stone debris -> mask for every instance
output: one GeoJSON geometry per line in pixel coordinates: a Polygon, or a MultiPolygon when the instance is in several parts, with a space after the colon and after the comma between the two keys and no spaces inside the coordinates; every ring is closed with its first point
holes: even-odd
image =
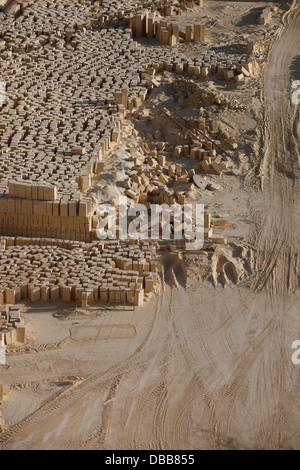
{"type": "Polygon", "coordinates": [[[268,3],[266,8],[263,9],[258,19],[258,24],[263,25],[264,25],[268,24],[271,18],[273,13],[277,11],[278,7],[273,5],[273,3],[268,3]]]}
{"type": "Polygon", "coordinates": [[[174,151],[177,157],[182,156],[190,157],[195,160],[200,160],[200,163],[194,165],[194,169],[188,170],[181,170],[179,166],[169,161],[166,161],[165,155],[149,156],[144,157],[142,167],[138,166],[134,167],[127,179],[122,185],[126,189],[125,194],[134,204],[141,203],[164,204],[185,203],[189,192],[194,189],[193,185],[196,168],[209,173],[220,174],[226,169],[227,163],[221,163],[221,157],[212,160],[210,153],[214,150],[205,151],[201,147],[200,143],[198,148],[195,145],[177,146],[174,151]],[[201,152],[203,150],[203,157],[201,152]]]}

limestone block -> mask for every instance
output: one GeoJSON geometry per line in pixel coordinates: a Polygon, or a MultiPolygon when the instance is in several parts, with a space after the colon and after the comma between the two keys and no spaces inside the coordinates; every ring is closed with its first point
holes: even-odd
{"type": "Polygon", "coordinates": [[[204,213],[204,226],[205,228],[209,228],[211,225],[211,214],[209,213],[204,213]]]}
{"type": "Polygon", "coordinates": [[[25,341],[25,332],[26,334],[25,326],[21,325],[16,325],[16,341],[22,343],[26,342],[25,341]]]}
{"type": "Polygon", "coordinates": [[[94,173],[96,174],[103,173],[105,170],[105,163],[102,161],[98,161],[94,163],[94,173]]]}
{"type": "Polygon", "coordinates": [[[194,41],[199,42],[204,42],[204,25],[199,24],[195,24],[194,27],[194,41]]]}
{"type": "Polygon", "coordinates": [[[15,197],[15,190],[16,182],[12,181],[9,181],[8,183],[9,193],[10,197],[15,197]]]}
{"type": "Polygon", "coordinates": [[[50,300],[53,301],[58,301],[60,297],[60,293],[59,286],[54,286],[50,287],[50,300]]]}
{"type": "Polygon", "coordinates": [[[160,42],[163,44],[169,44],[169,32],[167,28],[163,28],[163,26],[160,30],[160,42]]]}
{"type": "Polygon", "coordinates": [[[85,147],[76,146],[71,149],[72,154],[75,155],[81,155],[85,154],[85,147]]]}
{"type": "Polygon", "coordinates": [[[135,193],[132,189],[128,189],[125,194],[127,194],[125,195],[134,200],[135,200],[137,196],[136,191],[135,193]]]}
{"type": "Polygon", "coordinates": [[[8,200],[3,198],[0,198],[0,213],[7,213],[8,211],[8,200]]]}
{"type": "Polygon", "coordinates": [[[201,76],[205,78],[206,77],[209,75],[209,71],[208,67],[203,67],[201,70],[201,76]]]}
{"type": "Polygon", "coordinates": [[[15,304],[16,300],[16,294],[15,289],[5,289],[4,292],[4,302],[8,304],[15,304]]]}
{"type": "Polygon", "coordinates": [[[143,13],[140,12],[136,15],[135,20],[135,37],[140,38],[142,37],[143,31],[143,17],[144,17],[143,13]]]}
{"type": "Polygon", "coordinates": [[[102,286],[101,288],[100,286],[100,300],[106,302],[108,301],[108,287],[106,287],[102,286]]]}
{"type": "Polygon", "coordinates": [[[111,140],[114,142],[120,142],[120,129],[116,128],[115,127],[112,131],[111,140]]]}
{"type": "Polygon", "coordinates": [[[17,212],[15,210],[15,200],[13,199],[7,199],[7,213],[13,213],[17,212]]]}
{"type": "Polygon", "coordinates": [[[91,185],[91,177],[88,173],[88,175],[83,175],[79,177],[79,189],[83,190],[84,191],[88,189],[91,185]]]}
{"type": "Polygon", "coordinates": [[[154,289],[154,281],[152,277],[146,277],[145,280],[145,293],[152,292],[154,289]]]}
{"type": "Polygon", "coordinates": [[[212,237],[212,228],[208,227],[205,227],[204,230],[204,239],[208,239],[212,237]]]}
{"type": "Polygon", "coordinates": [[[209,188],[209,189],[213,191],[216,191],[222,188],[221,187],[219,184],[215,183],[210,183],[209,188]]]}
{"type": "Polygon", "coordinates": [[[159,164],[159,165],[164,166],[165,166],[166,162],[166,157],[162,155],[159,155],[157,158],[157,160],[159,164]]]}
{"type": "Polygon", "coordinates": [[[68,203],[68,215],[71,217],[76,217],[77,215],[77,205],[78,205],[76,200],[70,200],[68,203]]]}
{"type": "Polygon", "coordinates": [[[180,157],[182,152],[182,146],[176,146],[174,150],[174,157],[180,157]]]}
{"type": "Polygon", "coordinates": [[[62,298],[65,302],[66,301],[70,302],[71,300],[71,287],[69,286],[63,286],[62,298]]]}
{"type": "Polygon", "coordinates": [[[2,329],[1,333],[4,335],[4,341],[5,345],[7,345],[11,344],[11,335],[9,330],[7,329],[2,329]]]}
{"type": "Polygon", "coordinates": [[[35,302],[40,300],[41,296],[41,291],[40,287],[31,287],[29,291],[29,297],[31,302],[35,302]]]}
{"type": "Polygon", "coordinates": [[[46,286],[42,286],[41,289],[41,299],[44,301],[48,301],[50,298],[50,288],[46,286]]]}
{"type": "Polygon", "coordinates": [[[155,11],[154,13],[150,13],[148,17],[148,37],[152,38],[155,37],[156,33],[156,28],[155,15],[156,17],[155,11]]]}
{"type": "Polygon", "coordinates": [[[9,327],[7,328],[10,334],[10,341],[11,343],[15,343],[16,341],[16,329],[13,327],[9,327]]]}
{"type": "Polygon", "coordinates": [[[210,166],[206,160],[202,160],[200,163],[201,168],[205,171],[205,172],[210,173],[210,166]]]}
{"type": "Polygon", "coordinates": [[[120,105],[118,104],[122,104],[122,93],[121,91],[117,91],[115,92],[114,103],[120,105]]]}
{"type": "Polygon", "coordinates": [[[134,295],[134,304],[135,306],[139,306],[143,305],[144,299],[144,289],[140,288],[139,288],[135,290],[134,295]]]}
{"type": "Polygon", "coordinates": [[[27,299],[28,297],[28,283],[23,283],[25,284],[21,284],[21,299],[27,299]]]}
{"type": "Polygon", "coordinates": [[[216,174],[220,175],[222,173],[222,169],[218,164],[216,161],[212,161],[211,163],[211,167],[214,171],[216,174]]]}
{"type": "Polygon", "coordinates": [[[224,76],[225,80],[229,80],[228,81],[233,79],[234,77],[234,71],[230,69],[224,69],[224,76]]]}
{"type": "Polygon", "coordinates": [[[223,244],[227,244],[227,238],[223,236],[219,235],[214,235],[211,237],[211,241],[212,243],[223,244]]]}
{"type": "Polygon", "coordinates": [[[193,41],[194,35],[193,28],[194,30],[193,25],[189,24],[190,25],[186,25],[186,36],[185,40],[188,42],[189,42],[193,41]]]}

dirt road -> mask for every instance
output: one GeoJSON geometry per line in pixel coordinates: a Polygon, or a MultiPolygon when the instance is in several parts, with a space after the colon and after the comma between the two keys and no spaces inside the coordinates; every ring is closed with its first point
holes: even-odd
{"type": "Polygon", "coordinates": [[[292,81],[300,78],[300,1],[295,1],[292,8],[284,17],[284,26],[282,31],[274,45],[265,74],[264,86],[265,100],[265,128],[263,138],[264,142],[262,163],[260,168],[265,198],[268,204],[263,208],[263,212],[254,242],[257,246],[258,253],[256,270],[259,274],[255,286],[256,290],[261,290],[265,287],[272,292],[284,294],[295,292],[299,286],[300,221],[299,217],[300,211],[299,191],[300,171],[299,167],[300,159],[299,141],[300,131],[299,106],[292,103],[292,81]]]}
{"type": "MultiPolygon", "coordinates": [[[[297,447],[299,443],[299,404],[298,370],[291,362],[291,343],[294,339],[295,327],[300,335],[299,314],[300,298],[291,299],[288,304],[284,300],[261,293],[251,294],[248,289],[230,288],[216,290],[209,285],[201,285],[197,291],[186,291],[178,282],[178,287],[166,285],[156,301],[155,313],[142,341],[133,354],[123,361],[114,361],[114,343],[107,343],[112,355],[109,367],[103,367],[66,388],[58,395],[44,401],[38,409],[11,427],[3,437],[3,449],[93,449],[97,448],[162,449],[214,448],[297,447]]],[[[33,371],[39,356],[27,355],[25,369],[33,371]]],[[[69,364],[62,361],[63,349],[59,357],[60,373],[69,364]]],[[[46,360],[55,366],[55,356],[46,360]]],[[[78,363],[82,359],[78,351],[78,363]]]]}

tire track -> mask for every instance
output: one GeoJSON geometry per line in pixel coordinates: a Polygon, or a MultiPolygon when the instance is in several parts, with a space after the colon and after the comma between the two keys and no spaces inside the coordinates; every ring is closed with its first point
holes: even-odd
{"type": "Polygon", "coordinates": [[[40,420],[48,416],[53,416],[56,411],[59,415],[59,412],[64,406],[67,410],[71,401],[82,402],[82,399],[89,390],[100,389],[111,380],[122,374],[127,375],[133,370],[140,367],[145,363],[146,359],[143,352],[157,326],[159,313],[165,297],[162,295],[157,298],[157,304],[153,318],[152,324],[144,339],[133,354],[126,360],[122,363],[111,367],[105,371],[100,373],[92,374],[77,385],[76,390],[74,385],[72,396],[62,392],[62,395],[50,403],[46,403],[45,405],[28,416],[18,423],[11,427],[9,431],[4,433],[1,437],[2,449],[5,449],[16,435],[26,426],[33,426],[37,427],[40,420]]]}

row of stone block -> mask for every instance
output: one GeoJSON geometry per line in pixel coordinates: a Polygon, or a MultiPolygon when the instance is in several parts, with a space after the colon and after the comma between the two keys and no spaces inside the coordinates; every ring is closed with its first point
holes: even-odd
{"type": "Polygon", "coordinates": [[[0,258],[0,303],[14,304],[26,299],[34,302],[40,300],[82,300],[82,293],[91,288],[96,300],[104,300],[100,296],[100,287],[108,287],[111,291],[129,289],[133,291],[142,289],[147,293],[154,290],[158,282],[156,271],[157,267],[153,252],[147,244],[118,242],[94,242],[90,244],[76,244],[69,250],[54,245],[50,246],[26,245],[26,239],[15,239],[5,238],[5,245],[0,258]],[[19,246],[13,244],[19,242],[19,246]]]}
{"type": "MultiPolygon", "coordinates": [[[[0,304],[12,303],[12,304],[26,300],[33,302],[42,301],[51,301],[53,302],[61,300],[69,302],[72,301],[82,301],[86,292],[89,290],[92,292],[94,301],[114,301],[134,302],[137,306],[144,302],[144,293],[148,293],[153,292],[157,285],[157,279],[156,275],[151,274],[141,279],[141,282],[133,282],[129,283],[121,282],[119,284],[106,282],[91,283],[89,288],[76,284],[69,285],[63,284],[54,285],[48,284],[36,285],[23,283],[20,287],[0,289],[0,304]],[[142,302],[139,300],[142,294],[142,302]],[[133,296],[135,300],[129,300],[133,296]],[[117,293],[119,293],[120,298],[117,297],[117,293]],[[136,304],[136,298],[139,299],[136,304]]],[[[3,318],[3,329],[7,323],[3,318]]],[[[1,317],[0,319],[0,334],[1,332],[1,317]]]]}
{"type": "Polygon", "coordinates": [[[31,237],[59,238],[65,240],[72,240],[85,241],[87,242],[91,240],[91,217],[82,217],[60,216],[32,214],[0,213],[0,235],[31,237]]]}
{"type": "MultiPolygon", "coordinates": [[[[23,214],[29,217],[29,223],[31,226],[31,216],[36,215],[34,216],[67,217],[75,218],[73,222],[70,220],[70,224],[75,223],[76,225],[79,223],[84,225],[90,222],[89,221],[88,217],[91,211],[91,200],[88,198],[81,200],[66,200],[58,201],[40,200],[22,199],[15,197],[4,197],[0,197],[0,214],[23,214]]],[[[58,220],[53,219],[54,225],[62,222],[58,220]]],[[[28,224],[25,218],[24,227],[28,224]]]]}
{"type": "Polygon", "coordinates": [[[184,31],[180,29],[176,21],[168,21],[159,17],[154,13],[147,10],[141,10],[132,18],[130,18],[130,25],[132,29],[134,37],[141,38],[141,37],[156,38],[160,43],[173,46],[178,45],[181,39],[188,42],[192,41],[201,42],[205,41],[204,34],[204,26],[200,24],[192,24],[186,25],[184,31]]]}
{"type": "MultiPolygon", "coordinates": [[[[90,243],[86,243],[77,241],[49,238],[35,238],[2,236],[0,242],[0,249],[4,250],[8,247],[16,247],[16,250],[20,250],[23,247],[47,247],[51,249],[56,247],[59,248],[59,253],[77,249],[92,253],[100,251],[100,253],[110,252],[113,253],[120,251],[124,252],[142,252],[147,254],[146,259],[151,258],[150,253],[155,253],[152,246],[150,251],[149,244],[142,244],[138,241],[132,240],[126,242],[118,240],[96,240],[90,243]]],[[[46,254],[48,252],[47,248],[46,254]]]]}
{"type": "Polygon", "coordinates": [[[40,183],[40,184],[28,182],[20,182],[10,180],[8,186],[9,184],[9,196],[12,198],[17,198],[33,200],[56,201],[57,197],[57,186],[53,185],[40,183]]]}

